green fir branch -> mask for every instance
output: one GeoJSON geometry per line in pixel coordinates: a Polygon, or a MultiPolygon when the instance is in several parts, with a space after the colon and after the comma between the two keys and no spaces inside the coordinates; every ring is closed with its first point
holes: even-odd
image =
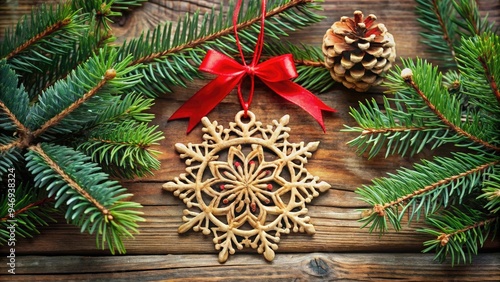
{"type": "Polygon", "coordinates": [[[70,134],[78,131],[95,120],[96,115],[89,115],[89,111],[97,113],[109,107],[110,103],[114,101],[113,96],[120,94],[131,87],[139,81],[140,75],[125,76],[136,68],[127,66],[131,60],[130,56],[121,61],[117,61],[117,54],[114,49],[109,50],[101,49],[99,53],[95,55],[64,80],[57,82],[40,96],[39,101],[32,109],[32,118],[29,124],[35,138],[50,140],[61,134],[70,134]]]}
{"type": "Polygon", "coordinates": [[[29,111],[29,101],[27,93],[25,91],[23,85],[19,86],[18,78],[13,70],[7,65],[5,60],[1,60],[0,63],[0,129],[10,131],[16,131],[21,133],[25,133],[28,131],[25,125],[29,111]]]}
{"type": "Polygon", "coordinates": [[[127,190],[119,185],[117,181],[111,181],[96,163],[91,162],[90,157],[66,147],[44,143],[30,147],[26,157],[27,167],[34,177],[36,187],[47,189],[49,197],[55,197],[55,208],[66,205],[65,219],[81,228],[81,232],[87,231],[91,234],[96,233],[96,240],[97,246],[103,248],[107,245],[111,252],[125,253],[122,237],[133,237],[133,233],[137,233],[137,222],[145,220],[138,215],[142,213],[132,209],[141,208],[139,204],[133,202],[123,201],[133,195],[123,193],[127,190]]]}
{"type": "Polygon", "coordinates": [[[495,141],[496,132],[485,132],[485,125],[491,124],[474,117],[475,112],[473,108],[469,110],[464,115],[461,100],[455,95],[451,95],[442,84],[442,74],[437,72],[437,68],[418,59],[416,64],[410,61],[406,61],[407,70],[402,71],[401,78],[404,82],[425,104],[428,110],[434,114],[441,122],[459,135],[465,137],[478,146],[491,150],[500,151],[500,147],[490,140],[495,141]]]}
{"type": "Polygon", "coordinates": [[[7,182],[5,187],[1,187],[2,192],[0,195],[0,244],[8,244],[10,237],[10,231],[8,227],[14,225],[15,235],[24,238],[32,238],[34,234],[39,234],[38,227],[44,226],[48,226],[48,222],[56,222],[52,215],[58,212],[53,206],[53,200],[46,197],[46,193],[27,184],[23,183],[17,177],[15,187],[9,188],[7,182]],[[15,199],[15,202],[9,202],[9,199],[15,199]]]}
{"type": "Polygon", "coordinates": [[[23,82],[28,88],[30,100],[36,101],[41,93],[46,90],[57,81],[66,79],[74,70],[92,57],[100,52],[99,50],[110,44],[114,39],[111,34],[98,27],[95,17],[89,17],[88,28],[76,37],[72,47],[64,53],[54,55],[51,59],[50,65],[45,67],[52,70],[49,72],[34,72],[27,74],[23,74],[23,82]]]}
{"type": "Polygon", "coordinates": [[[488,22],[488,16],[481,18],[478,5],[476,1],[464,0],[453,0],[452,4],[454,8],[460,16],[461,18],[454,19],[454,23],[459,27],[460,35],[463,37],[469,37],[482,34],[486,32],[490,32],[494,30],[495,22],[488,22]]]}
{"type": "Polygon", "coordinates": [[[409,151],[411,155],[421,152],[428,144],[432,150],[447,143],[453,143],[462,147],[483,146],[496,150],[496,146],[481,139],[490,140],[490,136],[496,133],[480,132],[485,123],[476,118],[472,118],[473,113],[463,114],[462,97],[450,93],[443,83],[442,75],[437,68],[422,60],[411,61],[402,59],[402,63],[407,69],[403,72],[398,66],[389,74],[384,85],[390,88],[391,92],[395,92],[393,97],[384,97],[383,108],[380,108],[375,100],[360,105],[359,109],[351,108],[351,114],[359,125],[356,127],[346,126],[345,131],[361,133],[358,137],[352,140],[347,144],[357,147],[358,154],[368,153],[369,158],[376,156],[381,150],[385,149],[385,155],[397,154],[406,155],[409,151]]]}
{"type": "Polygon", "coordinates": [[[4,173],[6,173],[9,168],[13,168],[23,159],[20,148],[22,145],[22,141],[18,138],[11,137],[0,133],[0,177],[3,177],[4,173]]]}
{"type": "Polygon", "coordinates": [[[397,174],[388,174],[389,177],[374,179],[372,185],[365,185],[355,191],[362,196],[362,200],[370,204],[373,208],[369,215],[361,220],[364,226],[370,225],[370,232],[377,231],[384,234],[389,228],[388,222],[396,230],[401,230],[401,222],[406,210],[410,215],[410,221],[414,218],[418,219],[423,215],[427,217],[439,210],[453,204],[460,203],[470,195],[479,191],[482,182],[487,174],[492,171],[499,161],[489,157],[473,154],[453,153],[453,158],[441,157],[434,157],[433,161],[424,160],[419,164],[415,164],[413,169],[400,169],[397,174]]]}
{"type": "MultiPolygon", "coordinates": [[[[499,87],[500,79],[500,67],[498,63],[498,57],[500,54],[500,36],[490,33],[485,33],[481,35],[462,39],[462,45],[458,53],[458,68],[461,73],[461,83],[464,89],[464,93],[469,97],[469,101],[474,107],[479,108],[483,119],[483,126],[482,130],[486,131],[491,130],[496,131],[500,130],[500,91],[499,87]],[[488,122],[488,126],[484,125],[488,122]]],[[[499,140],[494,140],[498,145],[499,140]]]]}
{"type": "Polygon", "coordinates": [[[148,2],[148,0],[116,0],[112,1],[111,9],[115,11],[124,11],[139,7],[143,5],[143,3],[148,2]]]}
{"type": "Polygon", "coordinates": [[[424,242],[424,246],[428,247],[422,252],[428,252],[434,250],[436,251],[435,259],[442,262],[450,256],[452,265],[462,263],[471,263],[473,255],[477,255],[479,248],[483,246],[490,233],[495,233],[499,226],[499,222],[498,217],[491,217],[478,210],[465,206],[460,209],[456,208],[444,211],[427,219],[428,223],[436,229],[425,228],[417,230],[436,237],[435,239],[424,242]]]}
{"type": "Polygon", "coordinates": [[[157,131],[157,126],[153,126],[149,127],[146,123],[140,123],[133,120],[126,120],[119,123],[110,123],[104,124],[95,128],[89,134],[88,140],[79,145],[77,149],[91,156],[93,161],[101,164],[105,171],[114,176],[125,178],[129,178],[151,174],[153,170],[159,169],[161,163],[155,158],[161,152],[151,149],[151,145],[159,145],[158,141],[164,139],[161,132],[157,131]]]}
{"type": "Polygon", "coordinates": [[[428,49],[436,54],[436,59],[439,59],[443,67],[452,67],[456,66],[455,58],[456,48],[459,42],[459,38],[458,27],[453,19],[457,18],[457,13],[448,0],[416,0],[416,11],[418,15],[417,21],[424,30],[421,34],[422,38],[421,41],[429,47],[428,49]]]}
{"type": "Polygon", "coordinates": [[[486,179],[483,183],[483,187],[482,191],[483,193],[477,199],[484,199],[488,202],[483,207],[487,209],[492,213],[497,215],[500,210],[500,167],[496,166],[494,171],[486,175],[486,179]]]}
{"type": "Polygon", "coordinates": [[[44,4],[32,10],[30,17],[20,20],[14,30],[7,29],[4,40],[0,46],[0,58],[8,60],[8,62],[16,71],[23,72],[42,71],[43,64],[51,64],[51,57],[57,54],[64,54],[72,48],[75,42],[74,38],[88,27],[84,24],[85,18],[76,11],[72,9],[70,3],[53,6],[44,4]]]}
{"type": "Polygon", "coordinates": [[[123,97],[116,97],[116,100],[112,103],[105,109],[102,112],[98,113],[95,122],[96,125],[105,123],[122,121],[132,119],[141,122],[150,122],[154,119],[154,114],[147,112],[152,107],[154,103],[154,99],[149,99],[140,94],[133,92],[123,97]]]}
{"type": "Polygon", "coordinates": [[[342,130],[348,132],[358,132],[360,135],[347,143],[350,146],[357,147],[356,152],[360,155],[368,151],[368,158],[372,158],[379,154],[382,150],[385,150],[385,157],[395,154],[403,156],[407,154],[412,155],[419,153],[428,145],[432,145],[432,149],[439,147],[446,143],[457,142],[457,136],[447,126],[430,122],[426,115],[418,115],[406,109],[404,102],[408,101],[406,96],[398,95],[399,99],[383,97],[383,108],[380,108],[376,100],[367,101],[366,104],[360,103],[359,109],[351,108],[351,116],[355,119],[359,126],[353,127],[345,125],[346,129],[342,130]],[[396,106],[391,106],[391,102],[396,106]]]}

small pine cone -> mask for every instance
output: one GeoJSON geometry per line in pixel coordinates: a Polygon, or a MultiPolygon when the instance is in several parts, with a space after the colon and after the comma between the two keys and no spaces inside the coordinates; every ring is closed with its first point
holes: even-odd
{"type": "Polygon", "coordinates": [[[394,38],[387,30],[384,24],[374,24],[376,16],[371,14],[364,19],[362,11],[354,11],[354,19],[347,17],[341,17],[340,21],[334,23],[324,36],[322,48],[325,58],[326,67],[330,69],[331,75],[335,81],[343,83],[345,87],[361,92],[367,91],[371,87],[381,83],[385,74],[391,67],[395,60],[396,54],[394,38]]]}

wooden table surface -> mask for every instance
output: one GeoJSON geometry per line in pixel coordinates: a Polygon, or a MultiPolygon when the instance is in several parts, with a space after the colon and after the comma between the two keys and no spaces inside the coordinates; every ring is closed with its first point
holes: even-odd
{"type": "MultiPolygon", "coordinates": [[[[421,224],[414,224],[400,232],[390,232],[381,238],[359,227],[360,209],[366,207],[353,191],[363,184],[369,184],[371,179],[394,171],[401,166],[408,166],[422,158],[431,158],[430,151],[410,158],[391,157],[386,159],[380,157],[369,160],[357,154],[345,144],[356,135],[340,132],[344,124],[356,125],[349,114],[349,107],[357,107],[358,101],[380,96],[383,88],[379,87],[363,94],[351,92],[338,85],[331,91],[319,96],[325,103],[339,111],[325,114],[326,134],[311,116],[261,87],[257,88],[251,109],[265,125],[285,114],[290,114],[290,141],[294,143],[320,141],[320,146],[305,167],[333,187],[308,204],[309,214],[317,232],[312,236],[301,233],[283,235],[274,261],[268,262],[253,249],[244,249],[229,257],[227,263],[219,264],[211,237],[192,231],[179,235],[176,230],[182,222],[183,202],[168,192],[162,190],[162,184],[184,172],[185,166],[173,147],[175,143],[201,143],[201,125],[197,126],[190,135],[185,135],[187,120],[167,122],[168,117],[199,88],[207,81],[195,81],[186,89],[179,89],[173,94],[165,94],[157,100],[152,112],[156,114],[154,122],[167,136],[156,149],[161,151],[161,169],[153,176],[123,183],[134,195],[133,200],[142,204],[146,222],[141,224],[140,233],[135,239],[126,241],[127,254],[111,256],[108,251],[96,251],[94,235],[80,234],[78,227],[66,224],[64,218],[59,218],[59,223],[41,229],[41,234],[32,239],[21,239],[16,246],[16,280],[106,280],[115,279],[127,281],[165,280],[212,281],[226,279],[236,281],[333,281],[393,280],[432,281],[457,280],[482,281],[500,279],[500,257],[498,240],[488,243],[471,265],[452,266],[433,262],[433,254],[421,254],[422,242],[431,238],[413,232],[421,224]]],[[[353,10],[360,10],[367,14],[374,13],[395,37],[398,57],[427,57],[423,45],[418,42],[420,29],[414,16],[414,0],[386,1],[359,0],[355,1],[334,1],[326,0],[320,13],[327,17],[322,22],[292,34],[291,40],[320,46],[325,30],[342,16],[352,16],[353,10]]],[[[140,32],[166,20],[174,20],[181,14],[210,9],[219,0],[155,0],[144,4],[112,25],[120,40],[137,36],[140,32]]],[[[0,1],[0,28],[15,21],[19,15],[28,12],[31,5],[44,1],[0,1]]],[[[207,116],[226,127],[240,108],[235,95],[230,95],[207,116]]],[[[479,2],[482,11],[489,12],[492,20],[500,21],[500,0],[483,0],[479,2]]],[[[0,280],[14,278],[7,275],[6,263],[0,263],[0,280]]]]}

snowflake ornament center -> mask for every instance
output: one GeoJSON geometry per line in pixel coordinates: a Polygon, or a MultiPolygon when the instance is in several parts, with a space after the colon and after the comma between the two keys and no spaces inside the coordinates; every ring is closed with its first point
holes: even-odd
{"type": "Polygon", "coordinates": [[[330,185],[309,173],[304,166],[307,160],[318,147],[319,142],[301,143],[297,144],[288,142],[290,128],[286,126],[289,120],[288,114],[264,128],[252,112],[247,112],[248,118],[243,121],[244,112],[240,111],[235,118],[226,129],[205,117],[202,119],[204,136],[201,144],[176,144],[176,148],[186,165],[186,172],[164,184],[163,188],[183,200],[187,207],[184,211],[183,223],[179,228],[179,233],[184,233],[191,229],[203,232],[206,236],[213,232],[215,248],[219,251],[219,261],[223,262],[238,249],[249,247],[256,249],[269,261],[273,261],[281,233],[305,232],[312,234],[316,232],[307,215],[306,204],[323,192],[329,189],[330,185]]]}

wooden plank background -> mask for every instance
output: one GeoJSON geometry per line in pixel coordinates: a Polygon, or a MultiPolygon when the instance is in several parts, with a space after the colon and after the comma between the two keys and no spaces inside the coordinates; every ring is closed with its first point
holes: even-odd
{"type": "MultiPolygon", "coordinates": [[[[454,266],[432,262],[433,254],[421,254],[422,242],[430,238],[414,232],[414,228],[422,225],[416,223],[400,232],[391,232],[382,237],[369,234],[367,229],[360,229],[360,209],[366,206],[353,192],[356,188],[403,166],[408,167],[422,158],[431,158],[431,152],[427,151],[417,156],[404,158],[396,157],[367,159],[355,154],[355,150],[345,144],[357,135],[340,132],[344,124],[356,125],[349,114],[349,107],[357,107],[358,101],[380,96],[384,88],[378,87],[364,94],[348,91],[338,84],[332,91],[319,96],[324,102],[339,112],[324,114],[327,133],[323,133],[319,125],[299,108],[286,102],[258,85],[251,109],[265,125],[285,114],[290,114],[291,142],[321,141],[320,146],[307,165],[308,170],[333,186],[307,206],[317,233],[312,236],[297,233],[282,236],[274,262],[267,262],[251,248],[239,251],[224,264],[218,263],[211,237],[191,231],[181,235],[177,234],[177,228],[180,224],[184,204],[170,193],[161,189],[162,184],[184,172],[185,166],[173,147],[175,143],[199,143],[201,139],[201,126],[196,127],[190,135],[185,134],[187,120],[167,122],[168,117],[207,81],[193,81],[188,87],[160,97],[151,111],[157,115],[154,121],[167,136],[157,148],[161,153],[162,168],[153,176],[123,183],[134,195],[133,200],[142,204],[146,222],[141,224],[140,233],[135,240],[126,241],[127,255],[110,256],[108,251],[96,251],[94,235],[80,234],[78,227],[67,225],[61,217],[58,223],[41,229],[41,234],[34,239],[21,239],[16,246],[16,279],[29,281],[40,280],[54,281],[59,280],[164,280],[214,281],[223,279],[237,281],[269,281],[388,280],[392,279],[417,281],[458,280],[480,281],[498,280],[500,276],[499,241],[488,242],[472,265],[454,266]]],[[[331,24],[342,16],[352,16],[354,9],[377,15],[378,21],[384,23],[395,38],[398,57],[427,57],[423,44],[418,42],[420,29],[414,16],[414,0],[384,1],[361,0],[353,1],[332,1],[326,0],[320,13],[327,17],[322,22],[292,34],[289,40],[320,45],[324,34],[331,24]]],[[[112,25],[119,42],[137,36],[143,31],[167,20],[176,20],[179,15],[197,10],[209,11],[219,0],[156,0],[145,3],[142,7],[129,12],[112,25]]],[[[27,13],[32,6],[46,1],[12,0],[0,0],[0,28],[10,25],[21,15],[27,13]]],[[[230,95],[207,116],[226,127],[240,108],[235,95],[230,95]]],[[[482,0],[478,2],[483,13],[490,12],[490,20],[500,20],[500,0],[482,0]]],[[[6,263],[0,263],[0,275],[6,274],[8,269],[6,263]]],[[[0,281],[9,278],[0,276],[0,281]]]]}

